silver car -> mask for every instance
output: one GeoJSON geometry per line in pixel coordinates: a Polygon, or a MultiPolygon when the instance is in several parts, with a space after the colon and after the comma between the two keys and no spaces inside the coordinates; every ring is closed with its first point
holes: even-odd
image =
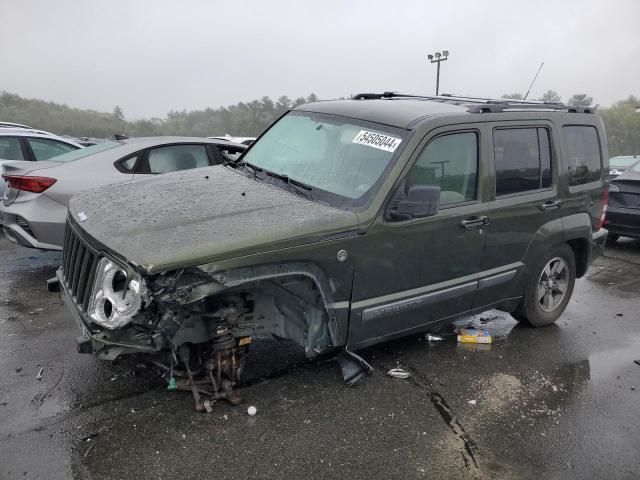
{"type": "MultiPolygon", "coordinates": [[[[11,124],[7,122],[0,122],[0,165],[10,161],[41,161],[82,148],[83,146],[78,143],[43,130],[36,129],[18,124],[11,124]]],[[[0,181],[0,198],[4,195],[5,182],[0,181]]]]}
{"type": "Polygon", "coordinates": [[[9,162],[4,164],[2,176],[7,184],[0,207],[4,232],[8,239],[23,246],[49,250],[62,250],[68,201],[76,193],[104,185],[130,181],[150,175],[220,164],[236,160],[247,147],[230,141],[188,137],[148,137],[105,142],[40,162],[9,162]]]}

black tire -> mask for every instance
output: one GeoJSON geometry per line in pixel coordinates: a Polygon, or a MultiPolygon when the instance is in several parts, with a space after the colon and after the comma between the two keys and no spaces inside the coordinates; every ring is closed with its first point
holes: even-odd
{"type": "Polygon", "coordinates": [[[616,242],[620,237],[620,235],[616,234],[609,233],[607,236],[607,242],[612,244],[616,242]]]}
{"type": "Polygon", "coordinates": [[[537,328],[549,325],[555,322],[563,312],[571,297],[575,282],[576,274],[575,259],[572,249],[566,244],[561,244],[551,248],[548,252],[531,270],[530,276],[526,284],[523,298],[512,315],[516,320],[537,328]],[[561,292],[564,286],[564,293],[561,292]]]}

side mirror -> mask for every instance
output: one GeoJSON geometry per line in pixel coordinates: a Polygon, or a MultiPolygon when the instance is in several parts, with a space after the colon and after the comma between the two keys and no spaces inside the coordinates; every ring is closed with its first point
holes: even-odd
{"type": "Polygon", "coordinates": [[[434,215],[438,212],[440,197],[440,186],[413,185],[407,186],[404,183],[395,193],[391,200],[386,214],[387,218],[395,221],[426,217],[434,215]]]}

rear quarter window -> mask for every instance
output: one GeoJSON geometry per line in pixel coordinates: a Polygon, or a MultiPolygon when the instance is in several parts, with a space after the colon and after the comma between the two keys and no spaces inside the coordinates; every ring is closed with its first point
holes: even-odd
{"type": "Polygon", "coordinates": [[[592,126],[565,126],[562,128],[565,139],[566,148],[565,165],[568,175],[569,186],[575,186],[597,181],[601,179],[602,169],[602,160],[598,135],[596,128],[592,126]]]}

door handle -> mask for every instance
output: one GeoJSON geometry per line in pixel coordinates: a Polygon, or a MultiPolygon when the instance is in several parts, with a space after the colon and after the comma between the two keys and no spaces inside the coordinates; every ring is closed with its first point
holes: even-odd
{"type": "Polygon", "coordinates": [[[552,210],[559,209],[562,205],[562,201],[557,200],[559,201],[548,201],[542,204],[541,207],[542,210],[552,210]]]}
{"type": "Polygon", "coordinates": [[[468,218],[461,221],[460,226],[466,229],[470,229],[475,228],[480,226],[484,226],[489,224],[489,218],[486,216],[482,216],[478,217],[474,216],[468,218]]]}

